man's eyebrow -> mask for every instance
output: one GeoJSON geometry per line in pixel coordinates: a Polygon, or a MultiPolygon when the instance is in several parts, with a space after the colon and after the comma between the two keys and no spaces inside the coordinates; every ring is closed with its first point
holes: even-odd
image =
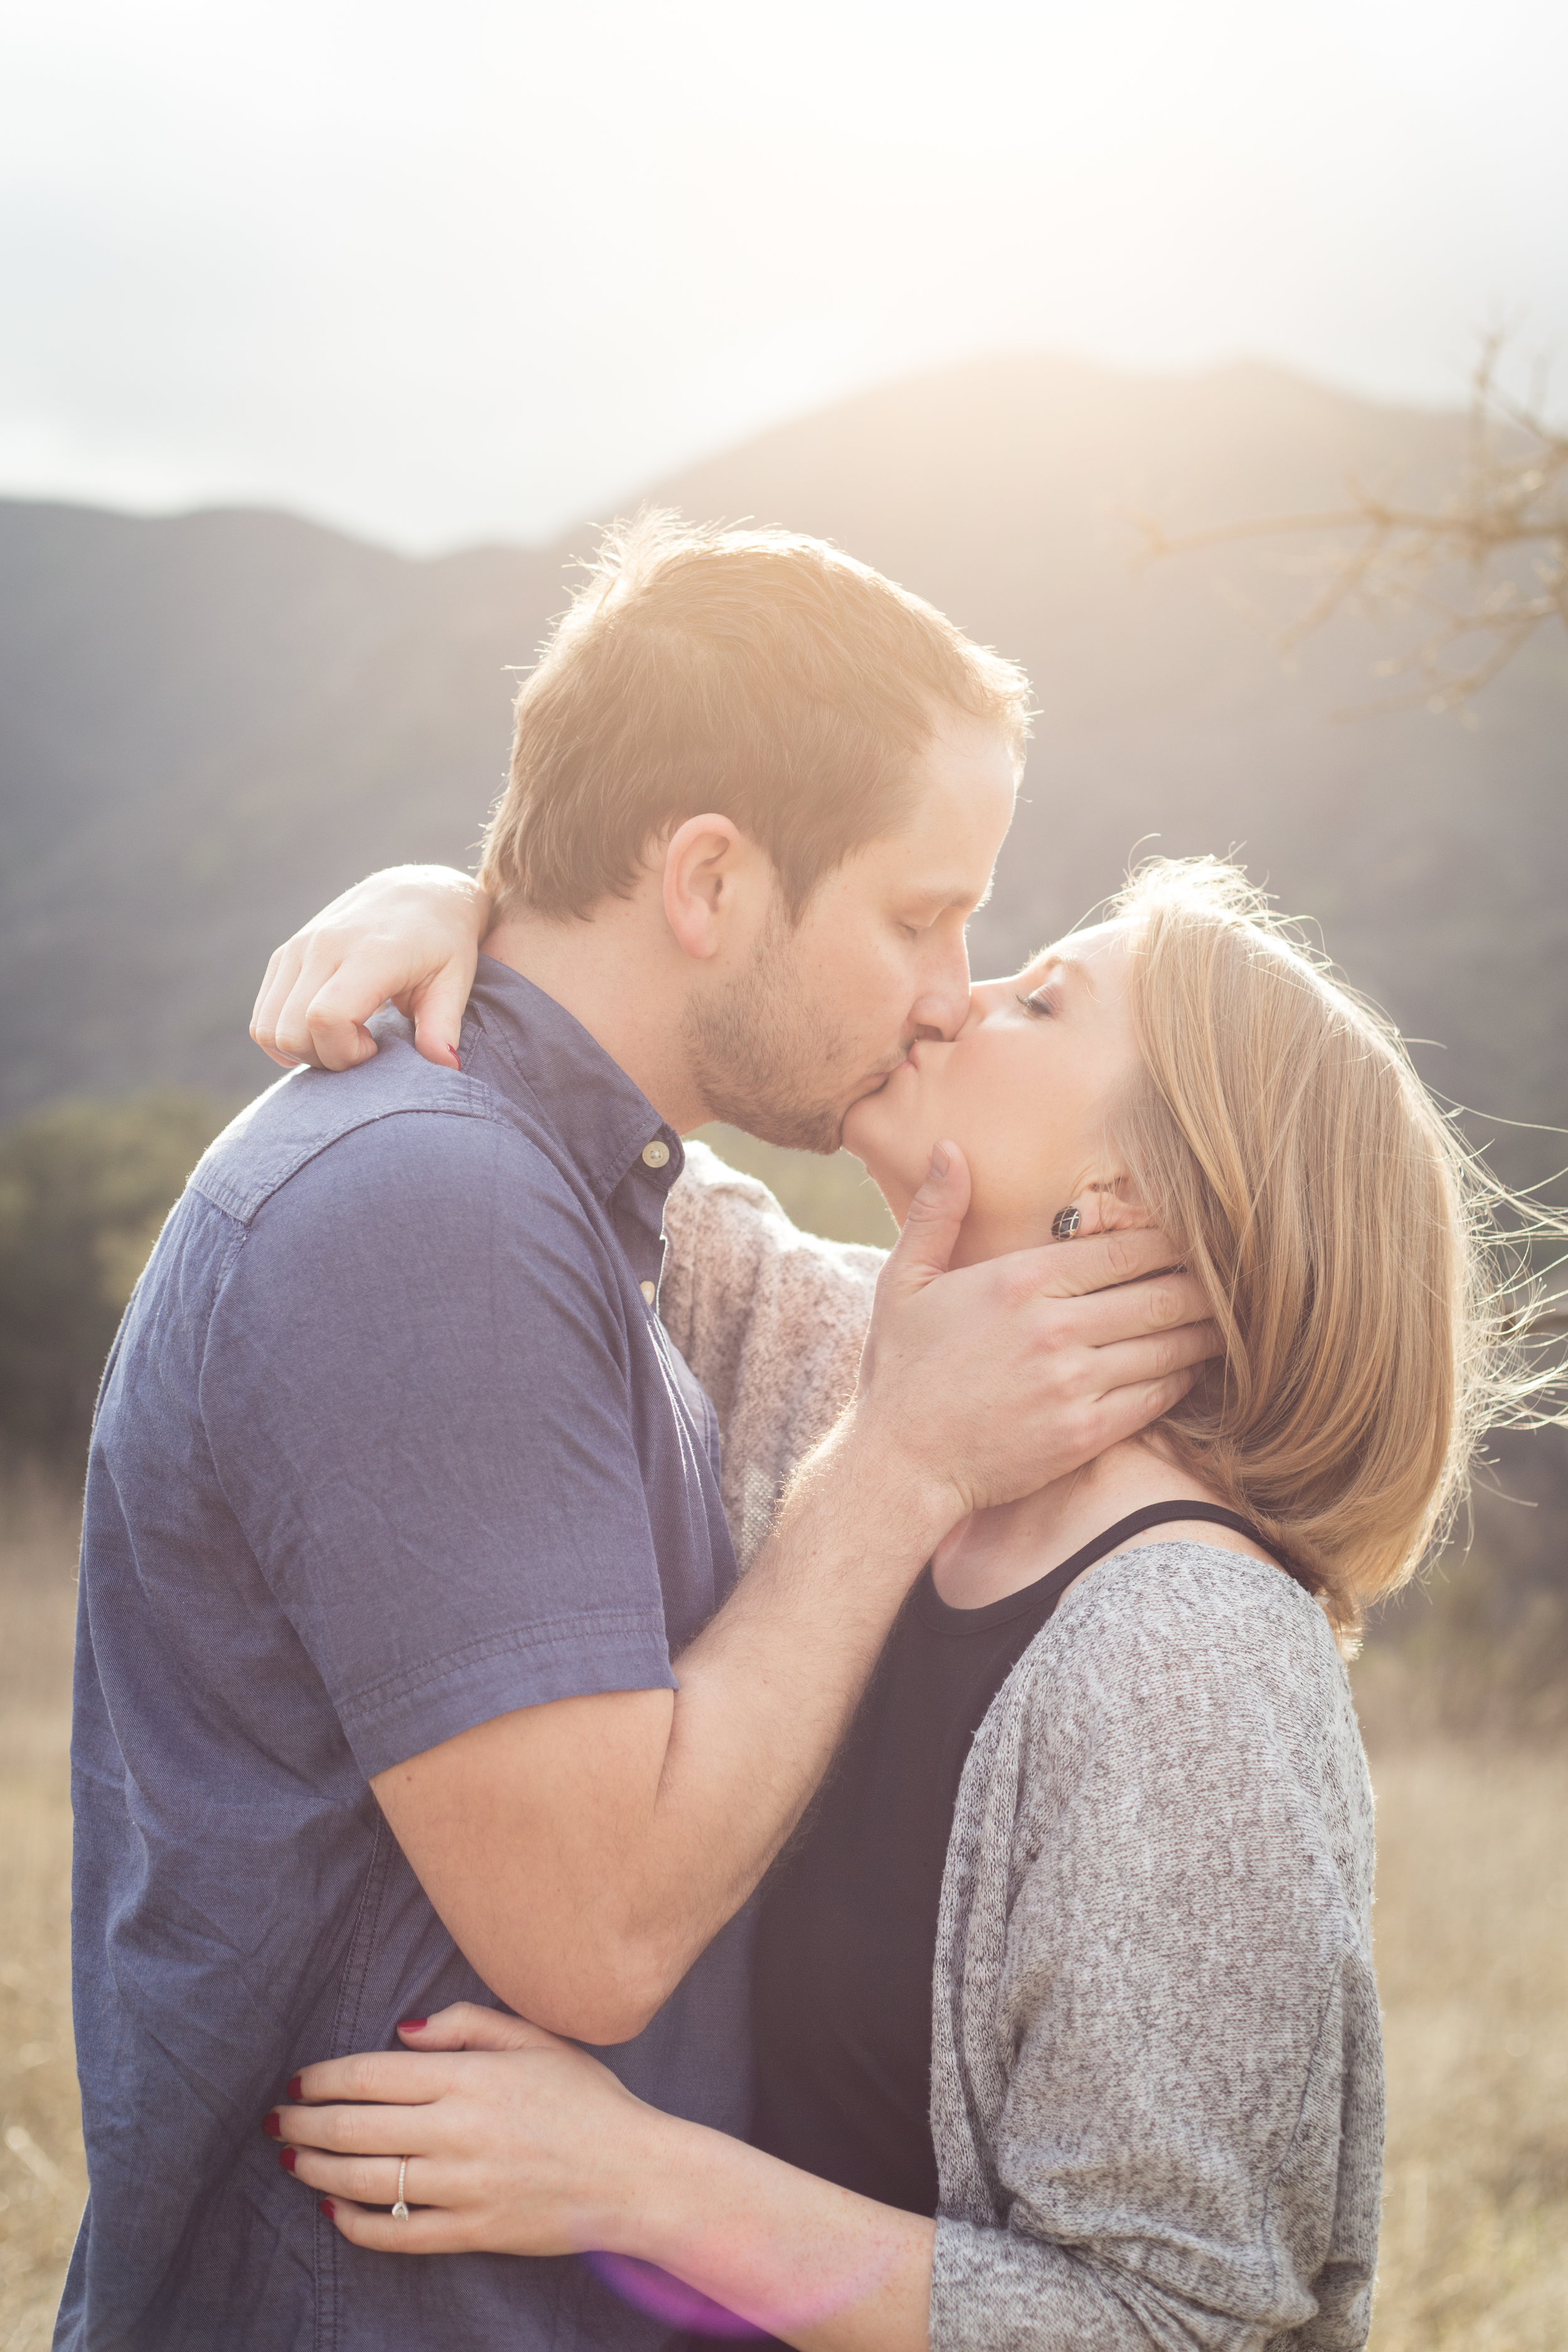
{"type": "Polygon", "coordinates": [[[976,899],[972,897],[968,888],[961,883],[942,881],[916,887],[910,891],[907,903],[912,907],[928,908],[939,911],[953,908],[964,908],[975,914],[987,905],[992,896],[994,876],[988,878],[982,895],[976,899]]]}

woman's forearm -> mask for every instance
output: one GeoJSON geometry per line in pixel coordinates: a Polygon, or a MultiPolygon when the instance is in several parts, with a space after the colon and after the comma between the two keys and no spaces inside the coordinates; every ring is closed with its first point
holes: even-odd
{"type": "Polygon", "coordinates": [[[716,2131],[660,2116],[620,2251],[654,2263],[803,2352],[927,2352],[934,2222],[869,2200],[809,2175],[716,2131]]]}
{"type": "Polygon", "coordinates": [[[301,2068],[289,2101],[264,2119],[289,2170],[321,2199],[337,2231],[357,2247],[407,2258],[438,2253],[589,2254],[634,2301],[641,2300],[632,2263],[653,2264],[705,2297],[805,2352],[927,2352],[934,2222],[838,2189],[714,2130],[679,2120],[637,2099],[589,2053],[511,2014],[459,2003],[432,2018],[404,2024],[400,2037],[435,2046],[314,2063],[301,2068]],[[628,2276],[614,2278],[616,2258],[628,2258],[628,2276]],[[388,2210],[406,2191],[412,2210],[388,2210]]]}

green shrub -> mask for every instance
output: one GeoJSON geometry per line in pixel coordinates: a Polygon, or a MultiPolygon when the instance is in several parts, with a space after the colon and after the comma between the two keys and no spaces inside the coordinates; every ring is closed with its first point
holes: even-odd
{"type": "Polygon", "coordinates": [[[231,1108],[201,1093],[163,1091],[111,1101],[61,1100],[0,1131],[0,1438],[8,1452],[39,1456],[63,1469],[75,1468],[85,1448],[100,1372],[121,1314],[169,1211],[195,1161],[229,1117],[231,1108]]]}

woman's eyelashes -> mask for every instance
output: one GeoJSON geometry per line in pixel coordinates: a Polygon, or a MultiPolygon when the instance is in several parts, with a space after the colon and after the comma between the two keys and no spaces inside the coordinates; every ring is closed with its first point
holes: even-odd
{"type": "Polygon", "coordinates": [[[1053,1017],[1057,1008],[1043,986],[1026,995],[1020,994],[1018,1001],[1025,1010],[1033,1015],[1040,1017],[1053,1017]]]}

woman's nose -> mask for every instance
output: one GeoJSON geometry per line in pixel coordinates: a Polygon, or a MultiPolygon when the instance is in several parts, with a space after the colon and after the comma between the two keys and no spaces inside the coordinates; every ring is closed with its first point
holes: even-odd
{"type": "Polygon", "coordinates": [[[1006,982],[975,982],[970,988],[964,1015],[957,1035],[976,1027],[1005,995],[1008,985],[1006,982]]]}

